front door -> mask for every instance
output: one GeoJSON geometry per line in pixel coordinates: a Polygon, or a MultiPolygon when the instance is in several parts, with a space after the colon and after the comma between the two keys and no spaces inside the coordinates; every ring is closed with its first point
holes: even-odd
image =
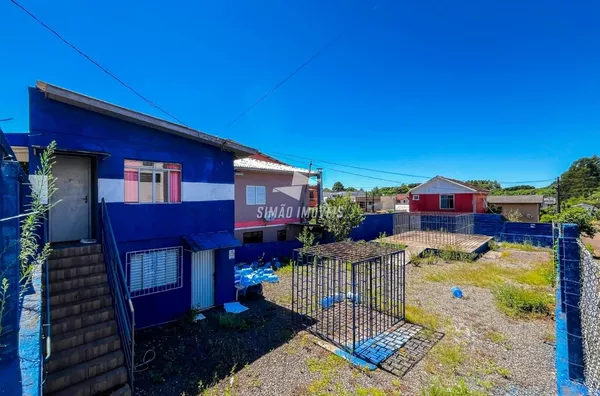
{"type": "Polygon", "coordinates": [[[206,250],[192,253],[192,309],[205,309],[214,306],[214,289],[215,269],[214,250],[206,250]]]}
{"type": "Polygon", "coordinates": [[[50,237],[51,242],[77,241],[90,237],[90,216],[91,212],[90,187],[90,158],[86,157],[66,156],[57,156],[52,170],[55,180],[57,189],[52,198],[54,205],[50,211],[49,223],[50,237]]]}

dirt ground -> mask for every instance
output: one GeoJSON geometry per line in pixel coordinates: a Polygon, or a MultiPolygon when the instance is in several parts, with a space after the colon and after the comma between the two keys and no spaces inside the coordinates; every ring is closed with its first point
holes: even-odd
{"type": "MultiPolygon", "coordinates": [[[[473,263],[439,261],[407,266],[407,319],[445,334],[430,352],[403,377],[399,378],[380,369],[369,371],[359,369],[315,344],[311,335],[293,326],[291,307],[291,273],[286,269],[280,270],[280,284],[265,284],[264,297],[242,302],[251,309],[239,315],[243,319],[236,329],[219,322],[220,308],[206,313],[207,319],[196,323],[186,320],[136,333],[136,353],[138,362],[146,350],[153,349],[157,355],[144,371],[136,373],[136,391],[141,395],[404,395],[556,395],[554,360],[554,323],[551,316],[539,315],[535,318],[521,318],[510,316],[499,308],[494,298],[494,282],[514,283],[521,279],[509,271],[528,271],[551,259],[551,251],[501,249],[489,252],[473,263]],[[486,284],[480,284],[476,269],[491,270],[498,276],[486,284]],[[460,300],[452,296],[451,287],[460,285],[464,297],[460,300]],[[474,273],[463,276],[465,269],[474,273]]],[[[538,285],[538,278],[527,277],[526,281],[551,295],[551,286],[538,285]]]]}

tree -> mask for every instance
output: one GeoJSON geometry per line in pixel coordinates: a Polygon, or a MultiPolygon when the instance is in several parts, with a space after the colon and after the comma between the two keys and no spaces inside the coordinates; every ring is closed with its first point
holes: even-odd
{"type": "Polygon", "coordinates": [[[349,187],[345,188],[345,191],[349,192],[353,192],[357,191],[357,189],[353,187],[349,187]]]}
{"type": "Polygon", "coordinates": [[[341,182],[337,181],[333,184],[332,189],[332,191],[338,192],[345,191],[344,186],[341,182]]]}
{"type": "Polygon", "coordinates": [[[594,217],[585,208],[573,206],[564,210],[559,214],[546,214],[542,215],[541,222],[547,222],[572,223],[578,225],[580,234],[584,234],[590,237],[593,237],[597,231],[593,223],[594,217]]]}
{"type": "Polygon", "coordinates": [[[561,175],[561,195],[565,200],[574,197],[586,197],[592,194],[600,188],[600,157],[595,156],[581,158],[577,160],[570,166],[568,170],[561,175]]]}
{"type": "Polygon", "coordinates": [[[423,183],[411,183],[407,185],[408,189],[411,189],[416,187],[422,184],[423,183]]]}
{"type": "Polygon", "coordinates": [[[371,191],[371,195],[376,196],[382,195],[381,194],[380,189],[378,187],[374,187],[371,191]]]}
{"type": "Polygon", "coordinates": [[[303,245],[303,249],[302,250],[304,251],[315,244],[315,237],[313,233],[309,230],[309,227],[303,227],[301,232],[297,238],[303,245]]]}
{"type": "Polygon", "coordinates": [[[501,185],[495,180],[467,180],[466,183],[475,186],[486,189],[487,190],[496,190],[501,188],[501,185]]]}
{"type": "Polygon", "coordinates": [[[365,218],[361,209],[358,203],[351,201],[350,197],[346,196],[341,196],[327,200],[321,209],[321,220],[326,229],[333,235],[336,241],[341,241],[348,238],[352,229],[360,225],[365,218]]]}

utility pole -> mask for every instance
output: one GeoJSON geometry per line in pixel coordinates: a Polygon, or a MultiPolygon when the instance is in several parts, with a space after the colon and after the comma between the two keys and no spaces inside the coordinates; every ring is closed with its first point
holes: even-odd
{"type": "Polygon", "coordinates": [[[561,203],[560,184],[560,177],[557,177],[556,180],[556,212],[559,213],[561,212],[561,203]]]}

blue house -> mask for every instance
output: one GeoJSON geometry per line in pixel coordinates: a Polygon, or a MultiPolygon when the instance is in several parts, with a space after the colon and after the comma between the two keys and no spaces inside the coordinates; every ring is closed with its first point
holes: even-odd
{"type": "MultiPolygon", "coordinates": [[[[70,243],[87,239],[100,240],[100,202],[105,201],[123,267],[134,303],[137,329],[175,320],[193,307],[202,309],[234,300],[234,254],[230,249],[240,244],[233,238],[234,222],[234,159],[255,154],[255,150],[238,143],[211,135],[39,81],[36,87],[29,88],[30,128],[27,138],[29,173],[33,174],[39,163],[40,153],[52,140],[57,142],[57,154],[53,172],[57,182],[57,190],[52,200],[59,203],[51,210],[49,218],[49,240],[53,243],[70,243]],[[205,273],[194,273],[192,264],[194,260],[202,261],[195,270],[203,271],[206,260],[214,267],[214,279],[204,279],[205,273]],[[193,296],[196,286],[200,290],[193,296]],[[213,296],[200,295],[212,292],[213,296]]],[[[7,134],[9,141],[24,141],[23,136],[7,134]]]]}
{"type": "MultiPolygon", "coordinates": [[[[50,200],[55,204],[50,211],[47,226],[48,238],[55,248],[46,278],[51,302],[52,354],[59,361],[48,365],[53,377],[46,383],[45,393],[61,392],[74,395],[76,385],[84,388],[83,394],[94,394],[99,388],[86,373],[80,375],[66,372],[73,364],[76,355],[68,353],[73,348],[83,348],[92,339],[107,339],[108,329],[116,320],[130,384],[133,376],[133,330],[157,325],[178,319],[191,309],[207,309],[235,299],[234,276],[235,247],[240,244],[234,237],[234,160],[255,154],[256,150],[230,140],[224,139],[42,82],[29,89],[30,128],[28,134],[6,134],[20,162],[27,163],[32,187],[46,188],[45,180],[37,180],[34,174],[40,163],[41,153],[53,140],[58,145],[53,169],[57,190],[50,200]],[[133,307],[131,318],[127,312],[131,303],[133,307]]],[[[112,359],[104,362],[101,369],[85,367],[78,372],[85,373],[113,370],[112,359]]],[[[91,364],[89,359],[74,363],[91,364]]]]}

